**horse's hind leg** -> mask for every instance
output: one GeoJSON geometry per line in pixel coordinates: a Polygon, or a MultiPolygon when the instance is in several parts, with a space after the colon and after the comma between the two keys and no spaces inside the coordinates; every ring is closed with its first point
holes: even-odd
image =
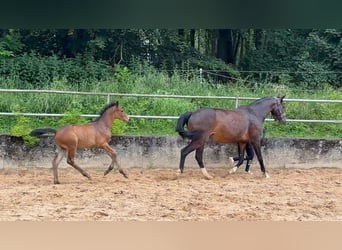
{"type": "Polygon", "coordinates": [[[179,168],[180,173],[183,173],[184,169],[185,160],[188,154],[189,154],[197,148],[199,147],[198,142],[199,141],[192,140],[187,146],[182,149],[181,150],[181,154],[179,168]]]}
{"type": "Polygon", "coordinates": [[[107,175],[110,171],[114,169],[114,168],[115,163],[118,167],[120,173],[126,178],[128,178],[127,174],[124,171],[120,166],[118,162],[117,161],[117,155],[116,151],[109,146],[108,143],[104,145],[102,147],[110,157],[111,157],[112,161],[110,165],[106,171],[105,170],[104,175],[107,175]]]}
{"type": "Polygon", "coordinates": [[[90,175],[84,170],[76,164],[74,159],[75,159],[76,152],[77,148],[69,148],[67,152],[68,152],[67,161],[67,163],[79,171],[81,174],[89,179],[91,179],[90,175]]]}
{"type": "Polygon", "coordinates": [[[208,174],[203,162],[203,157],[204,145],[202,145],[202,146],[196,149],[195,159],[196,159],[201,169],[202,173],[206,179],[212,179],[213,177],[208,174]]]}
{"type": "Polygon", "coordinates": [[[57,150],[56,148],[57,153],[52,163],[53,167],[54,184],[60,184],[59,180],[58,179],[58,174],[57,170],[58,166],[63,158],[65,154],[65,150],[61,148],[61,147],[57,145],[57,150]]]}

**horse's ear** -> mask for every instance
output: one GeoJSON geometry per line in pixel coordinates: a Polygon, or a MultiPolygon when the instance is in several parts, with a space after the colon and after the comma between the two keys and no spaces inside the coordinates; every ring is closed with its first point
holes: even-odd
{"type": "Polygon", "coordinates": [[[284,96],[280,97],[281,102],[283,102],[284,97],[285,99],[285,94],[284,96]]]}
{"type": "Polygon", "coordinates": [[[116,102],[116,106],[119,106],[119,102],[117,100],[116,102]]]}

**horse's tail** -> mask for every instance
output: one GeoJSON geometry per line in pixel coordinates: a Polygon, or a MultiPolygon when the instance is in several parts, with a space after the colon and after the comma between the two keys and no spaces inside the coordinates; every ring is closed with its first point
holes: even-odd
{"type": "Polygon", "coordinates": [[[42,135],[47,133],[51,133],[55,134],[56,132],[56,130],[51,128],[38,128],[40,129],[36,129],[30,132],[30,136],[33,136],[38,137],[42,135]]]}
{"type": "Polygon", "coordinates": [[[184,139],[187,138],[191,139],[196,135],[198,131],[185,131],[184,128],[185,125],[188,125],[189,118],[191,117],[192,113],[193,112],[187,112],[183,114],[182,114],[179,118],[177,122],[176,128],[176,132],[178,132],[180,136],[184,139]]]}

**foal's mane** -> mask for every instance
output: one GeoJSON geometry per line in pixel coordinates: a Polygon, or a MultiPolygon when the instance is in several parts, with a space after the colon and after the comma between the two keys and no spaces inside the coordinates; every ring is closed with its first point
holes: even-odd
{"type": "Polygon", "coordinates": [[[118,106],[118,102],[113,102],[109,104],[105,107],[103,109],[100,113],[98,117],[97,117],[95,121],[98,121],[107,110],[114,106],[118,106]]]}

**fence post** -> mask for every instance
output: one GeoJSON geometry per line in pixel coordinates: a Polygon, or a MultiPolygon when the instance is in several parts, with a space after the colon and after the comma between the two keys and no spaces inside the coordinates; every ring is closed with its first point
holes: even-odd
{"type": "Polygon", "coordinates": [[[201,67],[199,70],[200,76],[200,81],[202,84],[202,75],[203,71],[201,67]]]}
{"type": "Polygon", "coordinates": [[[238,108],[239,106],[239,99],[237,96],[235,99],[235,108],[238,108]]]}

